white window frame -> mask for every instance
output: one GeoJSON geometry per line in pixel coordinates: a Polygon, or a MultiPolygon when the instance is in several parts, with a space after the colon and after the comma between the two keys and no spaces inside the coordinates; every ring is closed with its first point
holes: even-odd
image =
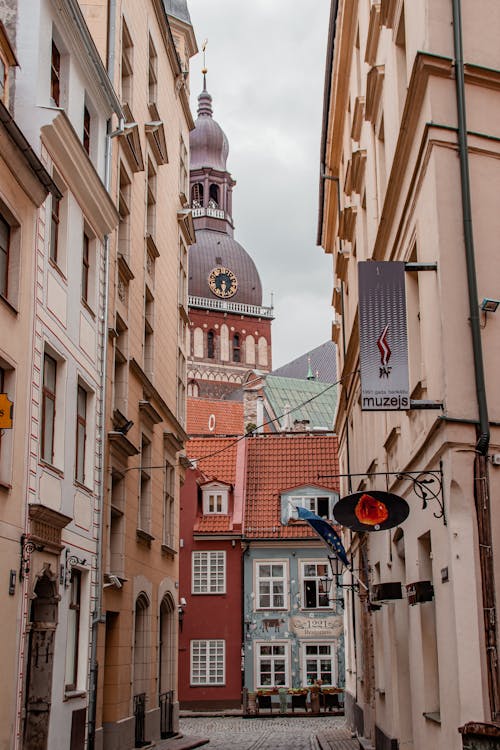
{"type": "Polygon", "coordinates": [[[203,511],[203,515],[228,515],[228,501],[229,489],[225,486],[217,484],[212,484],[202,489],[203,511]],[[220,497],[220,504],[215,498],[220,497]],[[219,505],[220,510],[216,509],[219,505]]]}
{"type": "MultiPolygon", "coordinates": [[[[53,432],[54,436],[52,461],[48,461],[42,457],[41,452],[42,441],[41,440],[41,433],[39,440],[40,461],[64,472],[64,465],[65,449],[67,438],[67,430],[69,426],[66,422],[66,394],[65,396],[67,372],[66,362],[54,348],[46,341],[44,346],[41,360],[42,368],[45,354],[52,358],[56,363],[55,413],[53,425],[53,432]]],[[[42,399],[43,379],[43,374],[40,392],[40,421],[41,429],[43,429],[42,411],[43,407],[42,399]]]]}
{"type": "MultiPolygon", "coordinates": [[[[300,644],[300,658],[301,680],[301,684],[307,685],[307,670],[306,665],[307,659],[315,659],[318,663],[322,658],[330,660],[331,665],[332,683],[323,682],[324,685],[329,685],[336,686],[338,678],[337,671],[337,648],[336,643],[331,640],[316,640],[314,641],[302,641],[300,644]],[[318,648],[323,647],[330,649],[330,654],[326,656],[318,654],[316,656],[312,655],[306,655],[307,647],[314,647],[318,648]]],[[[320,669],[318,672],[321,675],[320,669]]]]}
{"type": "Polygon", "coordinates": [[[175,485],[176,481],[175,468],[166,457],[165,461],[164,488],[163,530],[162,538],[164,546],[174,549],[175,541],[175,485]]]}
{"type": "Polygon", "coordinates": [[[300,560],[300,565],[299,569],[300,573],[301,608],[308,611],[322,609],[320,610],[332,609],[328,593],[320,591],[321,587],[319,581],[327,575],[329,579],[332,579],[332,573],[327,559],[308,559],[300,560]],[[306,591],[305,592],[306,581],[317,581],[316,596],[316,601],[320,602],[320,595],[323,594],[326,599],[326,604],[316,604],[316,606],[307,606],[306,591]],[[316,566],[316,576],[306,575],[305,569],[307,565],[312,565],[316,566]],[[323,574],[318,573],[317,568],[320,564],[325,570],[323,574]]]}
{"type": "Polygon", "coordinates": [[[223,550],[192,550],[192,578],[191,593],[194,595],[218,595],[226,593],[226,552],[223,550]],[[205,571],[200,570],[204,559],[205,561],[205,571]]]}
{"type": "Polygon", "coordinates": [[[225,639],[197,639],[190,642],[190,686],[210,685],[225,686],[225,639]],[[204,655],[205,659],[204,666],[201,660],[204,655]],[[199,658],[195,661],[196,655],[199,658]]]}
{"type": "MultiPolygon", "coordinates": [[[[292,519],[297,520],[296,508],[301,507],[310,510],[318,515],[318,499],[326,498],[328,501],[328,511],[327,520],[334,520],[333,510],[335,505],[339,499],[338,493],[326,491],[321,491],[319,489],[303,492],[299,495],[287,494],[281,494],[281,500],[282,522],[285,526],[292,519]]],[[[324,514],[320,516],[325,518],[324,514]]]]}
{"type": "MultiPolygon", "coordinates": [[[[76,686],[74,690],[67,690],[65,686],[65,693],[70,695],[74,692],[80,693],[86,691],[86,672],[85,665],[89,659],[88,648],[88,639],[84,636],[88,632],[90,613],[90,584],[89,569],[79,566],[75,566],[80,572],[81,587],[80,592],[79,623],[77,657],[76,686]]],[[[70,632],[67,628],[66,635],[67,641],[65,659],[72,658],[72,654],[71,647],[67,640],[72,638],[70,632]]],[[[68,608],[71,595],[71,587],[66,588],[67,594],[68,608]]],[[[65,680],[66,678],[66,664],[65,666],[65,680]]]]}
{"type": "Polygon", "coordinates": [[[275,640],[269,640],[265,641],[254,641],[254,656],[255,662],[254,666],[255,682],[256,689],[262,688],[279,687],[290,687],[291,664],[290,663],[290,642],[285,640],[281,641],[275,640]],[[271,676],[271,682],[263,684],[262,681],[261,662],[268,659],[272,661],[271,676]],[[276,675],[275,662],[279,659],[284,659],[285,673],[284,683],[280,683],[276,684],[276,675]],[[284,654],[262,654],[263,647],[272,651],[277,648],[283,648],[284,654]]]}
{"type": "Polygon", "coordinates": [[[269,560],[254,560],[254,574],[255,608],[257,611],[264,610],[288,610],[289,594],[288,590],[289,586],[289,564],[287,559],[273,559],[269,560]],[[273,591],[273,586],[269,586],[270,592],[261,592],[262,584],[268,581],[283,581],[283,592],[273,591]],[[279,565],[283,567],[283,576],[273,575],[272,567],[279,565]],[[271,566],[271,576],[262,576],[261,569],[265,566],[271,566]],[[269,606],[263,606],[261,602],[261,597],[269,595],[270,599],[269,606]],[[279,596],[283,596],[283,604],[279,606],[274,603],[279,596]]]}

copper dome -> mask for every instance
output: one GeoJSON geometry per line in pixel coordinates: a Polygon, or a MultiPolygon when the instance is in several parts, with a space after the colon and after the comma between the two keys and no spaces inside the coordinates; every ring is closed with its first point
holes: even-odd
{"type": "Polygon", "coordinates": [[[189,251],[189,295],[216,299],[209,286],[209,275],[214,268],[223,267],[228,269],[237,277],[237,290],[230,300],[232,302],[262,306],[262,287],[260,279],[255,263],[243,247],[231,237],[224,233],[210,230],[196,230],[196,244],[192,245],[189,251]]]}
{"type": "Polygon", "coordinates": [[[212,117],[212,98],[205,88],[198,98],[198,116],[195,122],[195,127],[190,134],[190,169],[194,170],[208,167],[217,170],[226,171],[226,164],[229,152],[229,145],[227,137],[220,126],[212,117]]]}

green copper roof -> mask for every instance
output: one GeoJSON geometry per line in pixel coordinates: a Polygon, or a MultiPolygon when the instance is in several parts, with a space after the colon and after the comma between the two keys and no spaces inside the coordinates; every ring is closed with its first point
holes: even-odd
{"type": "MultiPolygon", "coordinates": [[[[280,417],[290,410],[288,427],[292,430],[295,421],[309,420],[308,429],[321,428],[331,430],[333,429],[337,398],[337,387],[313,380],[300,380],[295,378],[267,375],[265,382],[265,393],[268,401],[276,417],[280,417]]],[[[286,421],[282,417],[279,421],[282,429],[286,421]]],[[[280,429],[280,425],[276,424],[275,428],[280,429]]]]}

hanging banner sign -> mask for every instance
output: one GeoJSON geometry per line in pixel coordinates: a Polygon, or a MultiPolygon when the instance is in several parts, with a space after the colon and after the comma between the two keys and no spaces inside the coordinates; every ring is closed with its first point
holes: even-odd
{"type": "Polygon", "coordinates": [[[359,303],[360,365],[361,375],[361,409],[369,411],[408,410],[410,406],[405,287],[405,262],[393,262],[365,261],[358,263],[359,303]]]}

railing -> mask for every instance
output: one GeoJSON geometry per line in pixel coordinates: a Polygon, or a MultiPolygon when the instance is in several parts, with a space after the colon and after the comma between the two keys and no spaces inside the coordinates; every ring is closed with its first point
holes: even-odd
{"type": "Polygon", "coordinates": [[[199,296],[189,296],[187,304],[191,307],[216,310],[222,310],[226,312],[233,312],[239,314],[244,314],[256,317],[274,319],[273,308],[236,302],[232,302],[225,300],[207,298],[199,296]]]}
{"type": "Polygon", "coordinates": [[[173,727],[173,690],[159,694],[160,718],[160,733],[161,739],[169,738],[175,734],[173,727]]]}
{"type": "MultiPolygon", "coordinates": [[[[197,218],[205,216],[221,219],[225,219],[226,217],[224,210],[211,208],[196,207],[192,209],[192,217],[197,218]]],[[[228,219],[230,220],[229,214],[228,219]]]]}
{"type": "Polygon", "coordinates": [[[150,743],[145,738],[145,720],[146,698],[146,693],[142,693],[134,696],[134,706],[135,728],[135,747],[140,748],[150,743]]]}

